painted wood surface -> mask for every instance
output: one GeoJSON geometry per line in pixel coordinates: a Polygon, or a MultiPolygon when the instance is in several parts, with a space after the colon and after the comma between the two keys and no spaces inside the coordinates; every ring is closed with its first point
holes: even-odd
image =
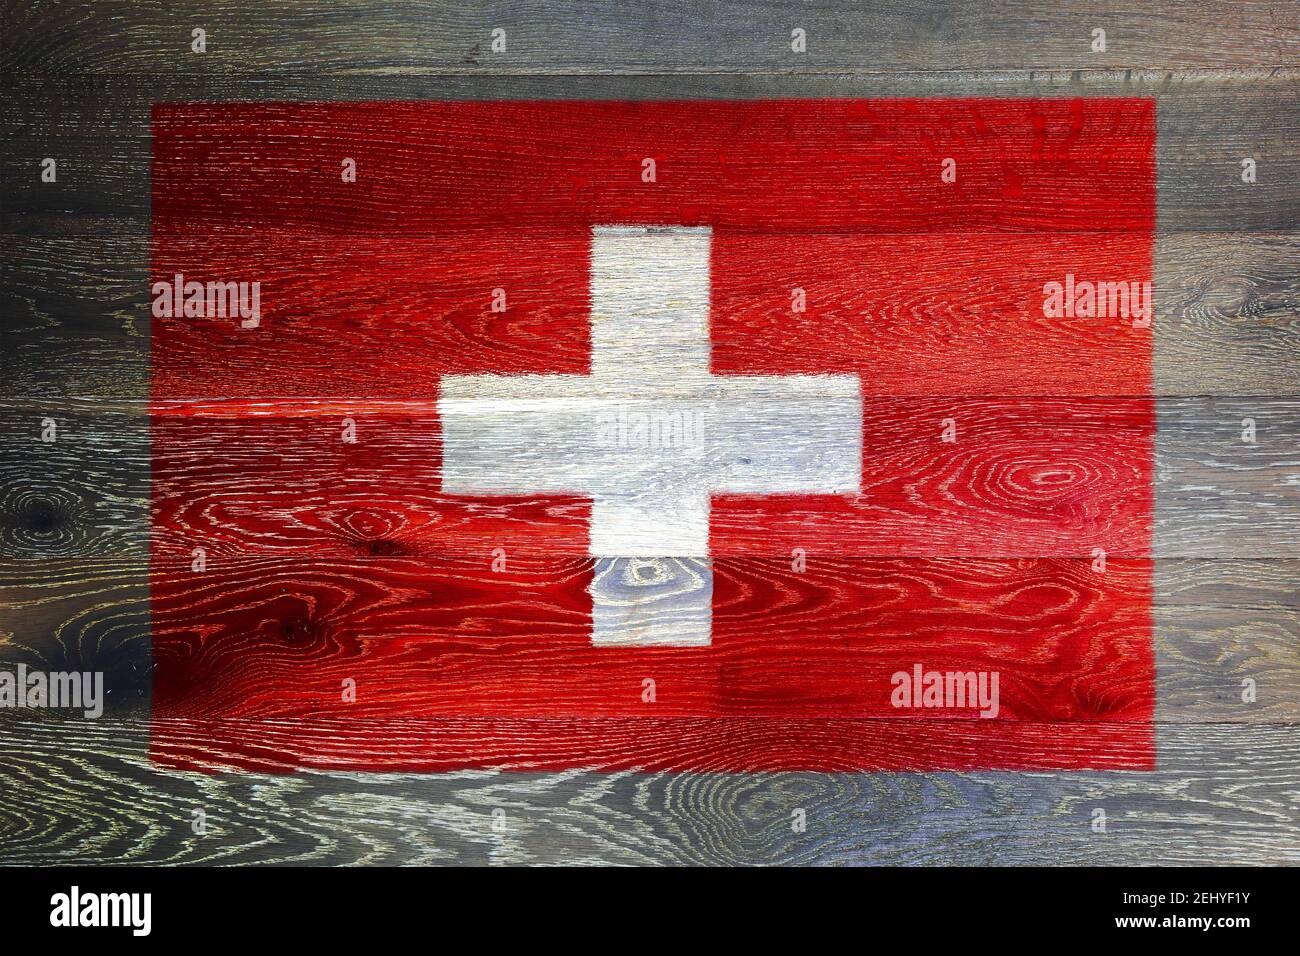
{"type": "MultiPolygon", "coordinates": [[[[454,503],[437,492],[437,433],[429,405],[372,410],[371,418],[344,403],[306,403],[307,416],[271,416],[242,422],[230,415],[210,421],[166,417],[161,424],[167,481],[158,485],[155,507],[167,526],[158,543],[178,549],[190,537],[205,537],[215,554],[321,554],[364,557],[384,534],[300,523],[296,510],[364,503],[365,485],[380,482],[392,497],[375,512],[398,531],[394,545],[411,554],[482,551],[485,535],[526,551],[582,553],[575,521],[581,502],[524,497],[503,500],[466,524],[443,520],[455,516],[454,503]],[[345,414],[359,422],[360,445],[343,447],[336,439],[345,414]],[[335,483],[331,464],[348,466],[360,489],[352,493],[335,483]],[[200,504],[219,491],[225,509],[218,515],[200,504]],[[545,540],[524,533],[528,522],[542,522],[545,540]],[[205,457],[219,448],[230,456],[213,462],[205,457]]],[[[0,406],[0,558],[32,559],[143,555],[149,545],[150,452],[148,415],[143,403],[39,400],[0,406]],[[40,442],[43,420],[52,419],[63,437],[53,443],[40,442]]],[[[1293,399],[1164,398],[1156,401],[1154,555],[1163,558],[1300,558],[1300,531],[1293,517],[1300,495],[1297,483],[1300,403],[1293,399]],[[1255,442],[1243,441],[1243,421],[1254,421],[1255,442]]],[[[1071,424],[1097,441],[1123,440],[1128,399],[1093,399],[1091,413],[1081,416],[1075,403],[1059,400],[1017,424],[1015,402],[968,399],[917,399],[937,425],[948,409],[961,408],[977,437],[984,430],[978,452],[1014,468],[1034,434],[1054,463],[1072,474],[1087,501],[1091,469],[1079,451],[1051,444],[1048,435],[1071,424]]],[[[980,487],[975,475],[918,505],[899,486],[862,505],[897,530],[911,525],[919,555],[960,556],[969,546],[942,538],[942,525],[959,517],[964,494],[980,487]]],[[[1035,538],[997,543],[995,527],[987,530],[992,555],[1042,557],[1091,554],[1092,534],[1076,535],[1074,548],[1061,549],[1068,527],[1052,502],[1017,501],[1015,485],[992,497],[1035,538]]],[[[861,557],[908,553],[896,540],[862,524],[857,535],[840,523],[834,552],[861,557]]],[[[1097,539],[1123,542],[1124,511],[1078,515],[1075,528],[1091,529],[1097,539]]],[[[943,473],[941,458],[915,462],[910,483],[921,488],[943,473]]],[[[727,520],[735,553],[757,553],[747,541],[742,510],[727,520]]],[[[960,462],[961,443],[940,453],[960,462]]]]}
{"type": "MultiPolygon", "coordinates": [[[[1158,230],[1162,232],[1289,232],[1300,209],[1300,162],[1289,148],[1300,126],[1296,103],[1300,73],[1289,60],[1267,68],[1237,71],[1156,72],[1139,70],[1024,73],[947,72],[926,74],[773,77],[768,75],[485,77],[358,76],[347,81],[295,74],[259,77],[133,76],[88,77],[14,75],[14,97],[0,105],[0,121],[8,134],[0,146],[0,162],[15,174],[0,182],[9,233],[141,235],[149,214],[150,107],[154,102],[341,100],[597,100],[855,98],[886,97],[1151,97],[1157,101],[1158,230]],[[39,182],[39,159],[55,152],[69,172],[58,185],[39,182]],[[1265,172],[1250,186],[1240,181],[1240,160],[1253,157],[1265,172]]],[[[399,164],[404,154],[400,144],[394,144],[390,157],[399,164]]],[[[979,149],[991,156],[997,147],[986,143],[979,149]]]]}
{"type": "MultiPolygon", "coordinates": [[[[1160,236],[1155,244],[1154,391],[1159,396],[1287,396],[1300,389],[1300,366],[1292,359],[1300,341],[1300,246],[1292,233],[1180,233],[1160,236]]],[[[0,248],[11,271],[3,293],[7,361],[0,397],[14,399],[81,397],[109,399],[143,398],[148,392],[150,337],[147,239],[101,235],[16,235],[0,236],[0,248]]],[[[864,306],[836,286],[824,291],[822,318],[830,329],[843,329],[864,306]]],[[[476,314],[488,300],[480,295],[474,301],[476,314]]]]}
{"type": "MultiPolygon", "coordinates": [[[[0,420],[0,662],[107,671],[110,716],[99,722],[6,715],[0,721],[0,862],[227,862],[1110,863],[1299,862],[1300,544],[1297,325],[1297,15],[1283,4],[1167,3],[1140,12],[1112,4],[880,7],[818,2],[804,6],[709,4],[684,17],[671,5],[633,3],[594,17],[578,5],[480,6],[377,3],[360,15],[339,5],[208,5],[201,17],[166,3],[36,3],[5,11],[8,28],[0,38],[0,168],[0,323],[4,336],[0,420]],[[152,663],[149,578],[148,267],[150,103],[172,101],[779,98],[783,97],[1152,96],[1157,101],[1157,210],[1154,390],[1157,428],[1153,544],[1156,769],[1143,772],[736,774],[465,772],[438,776],[353,772],[198,773],[164,769],[148,757],[152,663]],[[60,183],[39,183],[39,159],[59,156],[60,183]],[[43,417],[59,422],[60,444],[37,441],[43,417]],[[190,29],[208,29],[209,53],[189,53],[190,29]],[[215,823],[203,839],[189,829],[198,807],[215,823]],[[1257,158],[1259,182],[1240,183],[1241,158],[1257,158]],[[1090,832],[1095,807],[1110,815],[1110,833],[1090,832]],[[793,27],[807,30],[808,53],[790,51],[793,27]],[[1107,52],[1090,50],[1094,27],[1107,30],[1107,52]],[[506,29],[506,52],[492,52],[492,28],[506,29]],[[791,830],[792,811],[807,810],[807,832],[791,830]],[[1242,681],[1258,683],[1258,701],[1242,702],[1242,681]],[[1256,443],[1241,440],[1245,418],[1256,421],[1256,443]],[[507,830],[494,832],[492,810],[505,809],[507,830]]],[[[465,582],[482,576],[483,555],[459,542],[333,527],[304,547],[280,520],[254,537],[238,506],[239,472],[231,469],[218,553],[236,590],[306,595],[325,586],[338,607],[364,607],[389,572],[436,547],[465,582]],[[322,554],[348,573],[321,578],[322,554]]],[[[734,607],[757,628],[798,628],[819,608],[845,623],[843,599],[881,559],[878,545],[825,559],[824,575],[794,579],[775,555],[739,555],[730,569],[734,607]]],[[[1042,536],[1015,553],[1014,574],[1053,574],[1086,593],[1089,572],[1042,536]]],[[[330,611],[306,614],[276,613],[285,647],[328,646],[330,611]]],[[[838,335],[852,333],[854,316],[883,312],[848,289],[828,288],[821,319],[838,335]]],[[[890,573],[932,583],[960,579],[971,558],[904,558],[890,573]]],[[[436,500],[418,493],[384,516],[399,523],[435,512],[436,500]]],[[[970,388],[956,395],[971,407],[995,408],[1009,398],[970,388]]],[[[390,435],[391,453],[413,463],[423,452],[419,440],[390,435]]],[[[209,510],[173,511],[179,528],[199,520],[214,534],[209,510]]],[[[1025,755],[1042,743],[1029,728],[1004,746],[1025,755]]],[[[169,737],[177,754],[198,728],[178,721],[169,737]]],[[[912,392],[921,403],[954,401],[932,385],[912,392]]],[[[304,469],[296,493],[329,497],[304,469]]],[[[178,477],[190,461],[184,443],[174,446],[178,477]]],[[[1098,727],[1052,728],[1086,737],[1098,727]]],[[[1070,393],[1124,397],[1100,387],[1070,393]]]]}
{"type": "MultiPolygon", "coordinates": [[[[1298,707],[1296,673],[1300,665],[1295,637],[1300,630],[1300,563],[1293,559],[1162,559],[1153,564],[1154,636],[1158,678],[1157,719],[1174,722],[1283,722],[1295,719],[1298,707]],[[1256,704],[1241,702],[1242,681],[1250,678],[1262,688],[1256,704]]],[[[6,610],[2,636],[6,663],[56,670],[104,669],[110,715],[147,717],[152,683],[149,575],[144,557],[0,561],[0,590],[6,610]]],[[[326,587],[332,596],[331,608],[354,607],[377,592],[376,575],[390,565],[396,574],[403,560],[359,557],[345,564],[307,560],[246,562],[223,573],[242,594],[267,593],[276,586],[306,596],[312,587],[326,587]]],[[[810,604],[775,607],[765,613],[775,627],[795,627],[813,614],[812,607],[835,610],[834,573],[847,574],[872,562],[841,560],[829,564],[820,582],[780,573],[784,563],[749,559],[739,562],[731,574],[775,577],[810,604]]],[[[311,640],[312,631],[328,633],[330,609],[313,614],[301,603],[296,617],[285,614],[282,638],[285,647],[311,640]]],[[[460,567],[465,581],[489,578],[481,555],[461,555],[447,563],[460,567]]],[[[1080,562],[1055,565],[1085,586],[1089,579],[1080,562]]],[[[903,576],[909,566],[894,564],[893,574],[903,576]]],[[[947,562],[930,562],[944,576],[947,562]]]]}

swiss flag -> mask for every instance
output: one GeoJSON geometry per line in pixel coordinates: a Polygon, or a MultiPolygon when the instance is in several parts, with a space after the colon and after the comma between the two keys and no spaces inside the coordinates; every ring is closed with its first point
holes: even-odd
{"type": "Polygon", "coordinates": [[[1154,764],[1151,562],[1153,439],[1151,280],[1155,202],[1154,103],[1108,98],[611,102],[428,102],[157,105],[153,114],[153,758],[170,766],[242,768],[780,770],[1147,768],[1154,764]]]}

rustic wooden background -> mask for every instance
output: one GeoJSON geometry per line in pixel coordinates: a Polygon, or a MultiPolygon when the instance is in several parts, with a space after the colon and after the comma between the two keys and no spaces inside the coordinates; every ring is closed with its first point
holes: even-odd
{"type": "Polygon", "coordinates": [[[113,689],[109,712],[99,722],[0,712],[0,863],[643,863],[1300,863],[1300,148],[1300,5],[1277,2],[945,2],[575,2],[459,3],[370,0],[343,2],[4,1],[0,15],[0,664],[104,670],[113,689]],[[900,96],[1155,96],[1159,109],[1156,265],[1158,769],[1145,773],[721,774],[198,774],[156,771],[147,760],[150,655],[147,562],[149,439],[147,423],[150,104],[156,101],[580,97],[900,96]],[[43,417],[59,420],[62,440],[48,446],[35,440],[43,417]],[[59,159],[58,184],[41,184],[39,161],[59,159]],[[1258,160],[1258,183],[1240,182],[1240,158],[1258,160]],[[208,53],[190,53],[192,27],[207,29],[208,53]],[[808,53],[790,52],[791,28],[807,29],[808,53]],[[489,52],[492,28],[507,29],[507,53],[489,52]],[[1258,703],[1240,703],[1241,681],[1258,681],[1258,703]],[[807,809],[807,832],[791,832],[791,808],[807,809]],[[1244,417],[1257,420],[1258,443],[1239,440],[1244,417]],[[1095,807],[1108,811],[1108,833],[1090,831],[1095,807]],[[1094,27],[1106,29],[1107,52],[1089,50],[1094,27]],[[196,808],[207,812],[206,836],[189,828],[196,808]],[[506,831],[493,831],[492,809],[506,809],[506,831]]]}

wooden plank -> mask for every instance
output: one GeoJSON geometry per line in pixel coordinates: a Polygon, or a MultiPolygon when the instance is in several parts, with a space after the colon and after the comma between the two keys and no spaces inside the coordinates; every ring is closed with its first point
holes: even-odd
{"type": "Polygon", "coordinates": [[[1116,0],[1093,0],[1057,7],[1013,0],[985,8],[944,0],[917,6],[820,0],[790,10],[779,4],[754,5],[732,0],[693,7],[688,15],[671,4],[644,0],[594,12],[579,0],[469,4],[323,0],[288,6],[268,2],[210,5],[197,12],[170,4],[105,0],[95,4],[43,3],[6,11],[10,26],[0,51],[0,71],[49,73],[240,73],[303,69],[337,75],[393,71],[523,73],[898,71],[936,69],[1040,69],[1238,67],[1293,62],[1296,38],[1289,20],[1275,15],[1273,4],[1256,0],[1178,3],[1164,0],[1137,11],[1116,0]],[[191,28],[207,30],[207,52],[191,53],[191,28]],[[792,29],[806,31],[806,53],[792,51],[792,29]],[[1106,30],[1106,50],[1093,52],[1093,29],[1106,30]],[[505,30],[505,47],[493,46],[493,29],[505,30]]]}
{"type": "MultiPolygon", "coordinates": [[[[1165,559],[1154,562],[1154,639],[1157,673],[1156,719],[1166,723],[1273,722],[1300,718],[1300,561],[1165,559]],[[1245,704],[1241,693],[1246,678],[1256,681],[1258,701],[1245,704]]],[[[109,715],[148,717],[153,667],[149,580],[144,558],[0,560],[0,665],[10,670],[20,663],[47,671],[104,670],[109,715]]],[[[389,557],[315,559],[301,557],[237,563],[214,558],[210,592],[202,601],[251,604],[250,594],[264,597],[262,624],[285,636],[285,648],[331,637],[351,639],[340,630],[345,621],[382,618],[384,590],[412,560],[389,557]]],[[[796,576],[782,560],[744,558],[723,565],[719,614],[734,619],[740,637],[761,618],[763,633],[801,633],[815,607],[824,609],[828,626],[850,633],[878,626],[899,610],[863,616],[844,605],[845,592],[882,582],[969,577],[981,562],[832,560],[812,558],[812,573],[796,576]],[[743,582],[764,579],[771,585],[756,592],[743,582]]],[[[479,601],[502,586],[485,553],[446,556],[439,567],[455,570],[463,589],[437,599],[442,630],[460,629],[475,641],[473,581],[479,582],[479,601]]],[[[550,563],[523,556],[524,596],[542,593],[548,573],[559,590],[583,586],[585,560],[569,558],[562,574],[550,563]]],[[[1062,588],[1086,588],[1093,574],[1086,561],[1022,565],[1012,577],[1055,578],[1062,588]]],[[[581,625],[573,613],[549,612],[546,620],[568,633],[581,625]]],[[[433,572],[424,567],[405,583],[411,601],[433,572]]],[[[199,620],[199,610],[178,617],[174,601],[159,610],[172,621],[199,620]]],[[[546,625],[541,618],[528,626],[536,630],[546,625]]]]}
{"type": "Polygon", "coordinates": [[[45,404],[0,408],[0,533],[0,557],[30,556],[48,559],[95,554],[142,553],[147,544],[147,502],[149,493],[148,422],[135,408],[51,401],[45,404]]]}
{"type": "Polygon", "coordinates": [[[1156,607],[1158,689],[1156,711],[1158,722],[1246,722],[1297,719],[1300,715],[1300,656],[1297,652],[1300,621],[1276,609],[1260,609],[1204,607],[1186,608],[1156,607]]]}
{"type": "Polygon", "coordinates": [[[1285,235],[1219,236],[1202,237],[1194,234],[1161,234],[1155,244],[1155,391],[1160,395],[1284,396],[1300,393],[1300,368],[1295,360],[1300,341],[1300,242],[1293,233],[1285,235]]]}
{"type": "Polygon", "coordinates": [[[1163,606],[1230,606],[1251,609],[1267,609],[1293,607],[1300,603],[1300,561],[1292,559],[1228,560],[1216,559],[1165,559],[1157,562],[1154,586],[1158,601],[1163,606]]]}
{"type": "MultiPolygon", "coordinates": [[[[66,397],[141,398],[149,392],[150,346],[149,241],[142,236],[0,236],[0,261],[7,262],[7,277],[0,295],[0,324],[4,330],[7,354],[0,395],[6,398],[66,397]]],[[[1271,396],[1291,394],[1300,389],[1300,366],[1292,359],[1300,344],[1300,240],[1293,234],[1177,233],[1158,236],[1155,247],[1155,392],[1162,396],[1206,395],[1271,396]]],[[[834,287],[823,290],[818,321],[829,337],[850,332],[863,335],[863,304],[851,290],[834,287]]],[[[477,315],[487,300],[467,282],[454,303],[450,291],[429,291],[428,309],[477,315]]],[[[304,304],[300,325],[304,332],[340,319],[347,303],[316,300],[304,304]]],[[[555,349],[554,343],[536,339],[530,348],[555,349]]],[[[960,258],[947,262],[949,270],[965,270],[960,258]]],[[[517,253],[527,264],[529,243],[523,243],[517,253]]],[[[519,356],[503,352],[501,362],[518,362],[519,356]]],[[[407,303],[418,319],[418,298],[407,303]]],[[[251,368],[265,367],[256,356],[251,368]]],[[[918,298],[913,307],[928,307],[918,298]]]]}
{"type": "MultiPolygon", "coordinates": [[[[347,412],[380,443],[369,449],[362,440],[350,468],[360,481],[380,480],[386,467],[408,467],[426,475],[381,508],[398,527],[417,517],[442,547],[463,551],[480,546],[485,528],[497,537],[548,514],[549,501],[502,498],[492,524],[444,525],[447,504],[436,492],[436,424],[427,405],[400,413],[430,420],[428,429],[395,428],[392,408],[370,419],[355,406],[311,417],[320,427],[272,417],[252,427],[231,419],[214,419],[210,428],[185,428],[168,447],[169,475],[179,481],[193,462],[211,462],[191,485],[176,485],[179,498],[162,486],[160,501],[194,534],[221,550],[223,540],[245,548],[258,536],[256,521],[281,530],[294,522],[291,510],[265,506],[273,494],[290,495],[294,507],[335,507],[339,491],[324,472],[278,466],[287,452],[274,441],[288,440],[302,464],[340,448],[335,429],[347,412]],[[211,515],[193,504],[217,493],[247,500],[231,510],[211,515]],[[224,460],[234,467],[223,476],[210,469],[224,460]],[[242,428],[242,444],[231,444],[230,430],[242,428]],[[265,482],[247,480],[260,472],[265,482]]],[[[1157,400],[1154,555],[1161,557],[1300,557],[1300,479],[1300,400],[1166,398],[1157,400]],[[1254,442],[1242,440],[1246,420],[1254,421],[1254,442]]],[[[142,554],[147,546],[151,451],[141,403],[122,403],[105,413],[92,403],[50,401],[0,405],[0,556],[20,558],[142,554]],[[40,442],[42,421],[52,418],[63,437],[52,443],[40,442]]],[[[1126,538],[1121,514],[1076,515],[1073,526],[1054,511],[1056,498],[1006,485],[1007,516],[1035,535],[1026,545],[988,537],[976,552],[943,537],[942,529],[960,514],[962,496],[936,487],[926,495],[927,470],[918,464],[910,484],[921,497],[915,502],[881,487],[879,496],[843,510],[835,552],[867,556],[897,553],[1049,556],[1091,553],[1090,535],[1119,542],[1120,553],[1146,553],[1126,538]],[[883,519],[914,531],[912,551],[886,545],[877,525],[883,519]],[[1073,548],[1060,547],[1069,528],[1073,548]]],[[[1037,400],[991,402],[972,399],[915,399],[914,426],[948,417],[942,410],[965,409],[979,444],[944,446],[948,455],[1000,462],[1014,473],[1030,445],[1064,460],[1081,462],[1069,470],[1083,495],[1091,485],[1094,469],[1082,458],[1041,444],[1057,426],[1100,440],[1150,440],[1122,423],[1131,399],[1092,399],[1096,414],[1080,418],[1072,400],[1049,402],[1015,426],[1015,408],[1037,406],[1037,400]]],[[[747,551],[743,511],[721,516],[738,552],[747,551]]],[[[546,519],[553,532],[582,525],[579,514],[563,508],[546,519]]],[[[892,404],[899,428],[910,420],[906,407],[892,404]]],[[[788,524],[801,514],[796,506],[784,519],[788,524]]],[[[384,478],[394,495],[404,486],[384,478]]],[[[273,549],[295,548],[291,537],[273,549]]]]}
{"type": "Polygon", "coordinates": [[[874,99],[657,101],[558,101],[206,104],[156,104],[153,109],[153,230],[161,238],[241,228],[404,239],[495,230],[588,228],[603,223],[708,224],[718,233],[791,232],[943,233],[990,232],[1144,234],[1153,230],[1155,105],[1151,99],[874,99]],[[354,156],[360,175],[346,183],[336,170],[341,156],[354,156]],[[962,170],[953,183],[942,183],[939,166],[950,155],[962,170]],[[660,166],[653,184],[642,179],[642,157],[654,157],[660,166]]]}
{"type": "Polygon", "coordinates": [[[0,261],[4,262],[0,296],[0,320],[6,351],[4,375],[0,383],[0,393],[7,397],[82,396],[105,398],[142,398],[148,395],[150,314],[148,292],[148,239],[71,237],[53,238],[5,236],[0,237],[0,261]]]}
{"type": "MultiPolygon", "coordinates": [[[[883,556],[1088,556],[1098,547],[1119,556],[1145,556],[1150,548],[1152,409],[1151,399],[976,399],[946,398],[869,399],[862,412],[863,450],[859,495],[715,496],[711,529],[713,554],[784,554],[799,546],[812,553],[883,556]],[[957,441],[939,441],[947,419],[956,421],[957,441]]],[[[440,422],[429,404],[376,413],[344,403],[311,415],[162,415],[153,425],[155,521],[164,551],[175,541],[210,542],[215,551],[260,554],[355,545],[303,518],[313,508],[324,514],[367,509],[363,496],[383,495],[390,525],[417,551],[497,546],[586,554],[584,527],[583,505],[555,487],[497,498],[442,492],[438,475],[443,458],[440,422]],[[357,443],[339,441],[342,411],[357,425],[357,443]],[[219,512],[208,511],[206,503],[225,503],[219,512]]],[[[520,474],[535,455],[582,462],[610,450],[598,424],[577,419],[546,434],[514,428],[514,411],[490,400],[468,401],[455,427],[478,438],[476,446],[511,474],[520,474]]],[[[715,401],[699,408],[705,433],[727,421],[752,440],[750,456],[798,473],[816,461],[806,438],[797,443],[773,434],[748,403],[715,401]]],[[[812,398],[774,394],[762,403],[812,425],[828,413],[812,398]]],[[[627,396],[599,392],[591,396],[627,415],[653,415],[658,394],[627,396]]],[[[654,496],[679,480],[676,472],[657,470],[643,473],[638,493],[654,496]]],[[[693,460],[712,470],[732,467],[705,443],[693,460]]],[[[674,504],[664,503],[664,520],[671,520],[674,504]]]]}
{"type": "MultiPolygon", "coordinates": [[[[6,170],[0,194],[5,232],[142,234],[149,217],[150,105],[155,102],[324,100],[599,99],[722,99],[924,97],[1151,97],[1157,100],[1158,230],[1164,233],[1194,231],[1291,232],[1300,220],[1300,162],[1288,145],[1300,131],[1300,84],[1295,69],[1241,73],[936,74],[893,77],[643,77],[602,80],[579,77],[363,77],[349,83],[292,76],[261,80],[127,77],[88,81],[11,79],[12,96],[0,105],[0,167],[6,170]],[[62,171],[56,184],[40,181],[42,158],[56,157],[62,171]],[[1241,183],[1240,160],[1253,157],[1259,165],[1257,183],[1241,183]]],[[[400,167],[411,147],[394,143],[388,150],[389,161],[400,167]]],[[[952,128],[947,141],[963,146],[961,129],[952,128]]],[[[382,142],[383,128],[373,133],[382,142]]]]}
{"type": "Polygon", "coordinates": [[[148,716],[152,671],[148,566],[142,557],[88,560],[0,560],[0,666],[12,673],[20,663],[31,669],[52,672],[100,672],[104,673],[104,713],[148,716]]]}
{"type": "MultiPolygon", "coordinates": [[[[688,649],[593,647],[587,611],[590,559],[510,556],[502,570],[483,557],[467,559],[213,561],[201,574],[190,566],[154,568],[155,718],[195,722],[180,740],[166,727],[154,740],[162,757],[187,765],[219,752],[238,766],[299,765],[399,770],[508,765],[516,768],[811,769],[1138,767],[1153,696],[1147,562],[1111,562],[1103,577],[1083,562],[838,560],[811,556],[800,570],[787,560],[714,559],[711,646],[688,649]],[[1000,672],[999,721],[898,722],[890,676],[919,662],[1000,672]],[[1077,719],[1099,726],[1091,738],[1067,726],[1077,719]],[[657,699],[647,704],[642,693],[646,676],[658,684],[657,699]],[[338,693],[349,678],[358,689],[355,701],[338,693]],[[393,713],[418,717],[416,730],[393,713]]],[[[664,609],[655,622],[667,634],[684,619],[664,609]]]]}
{"type": "Polygon", "coordinates": [[[1295,557],[1298,553],[1288,539],[1296,532],[1300,455],[1300,404],[1292,400],[1181,399],[1158,402],[1155,553],[1159,556],[1295,557]],[[1253,443],[1246,440],[1250,422],[1256,434],[1253,443]]]}
{"type": "Polygon", "coordinates": [[[861,774],[554,774],[475,772],[436,776],[308,772],[294,775],[178,773],[152,766],[146,757],[147,725],[132,721],[4,721],[0,726],[0,785],[17,798],[0,804],[6,830],[5,863],[16,865],[87,863],[506,864],[510,863],[839,864],[1177,864],[1276,864],[1300,862],[1294,836],[1300,756],[1295,725],[1163,725],[1160,729],[1161,763],[1154,772],[861,774]],[[808,828],[795,833],[791,813],[804,809],[808,828]],[[204,810],[206,834],[193,833],[194,811],[204,810]],[[1091,827],[1097,808],[1106,810],[1106,833],[1091,827]],[[505,831],[493,828],[493,810],[505,811],[505,831]]]}

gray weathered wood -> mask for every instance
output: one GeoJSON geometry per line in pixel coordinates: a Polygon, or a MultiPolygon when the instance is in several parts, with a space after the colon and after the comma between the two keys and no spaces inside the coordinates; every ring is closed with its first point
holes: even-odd
{"type": "Polygon", "coordinates": [[[1160,766],[1153,772],[810,774],[537,774],[478,772],[437,775],[302,773],[293,775],[180,773],[156,768],[146,758],[147,727],[135,720],[0,722],[0,859],[11,865],[64,863],[351,864],[473,863],[878,864],[1300,864],[1295,834],[1300,809],[1298,725],[1160,725],[1160,766]],[[204,810],[209,831],[200,838],[190,829],[196,809],[204,810]],[[806,810],[807,831],[794,833],[790,813],[806,810]],[[1096,808],[1107,813],[1107,833],[1091,831],[1096,808]],[[493,831],[493,809],[505,810],[506,831],[493,831]]]}
{"type": "Polygon", "coordinates": [[[122,407],[116,411],[97,404],[53,402],[0,411],[0,516],[0,553],[51,558],[99,553],[144,553],[147,543],[149,480],[149,447],[148,422],[137,407],[122,407]]]}
{"type": "Polygon", "coordinates": [[[950,70],[1243,67],[1294,62],[1297,38],[1285,6],[1256,0],[1147,4],[1140,9],[1112,0],[1092,0],[1057,6],[1014,0],[986,6],[941,0],[919,4],[817,0],[797,6],[727,0],[683,6],[660,0],[594,6],[581,0],[530,0],[508,3],[398,2],[222,3],[191,10],[158,0],[100,0],[96,3],[32,2],[10,12],[0,63],[1,70],[54,73],[242,73],[302,69],[336,75],[406,71],[471,73],[766,72],[950,70]],[[791,31],[798,26],[807,32],[807,53],[792,53],[791,31]],[[191,29],[207,30],[207,53],[191,53],[191,29]],[[1092,52],[1093,29],[1106,30],[1106,51],[1092,52]],[[505,50],[492,49],[492,30],[505,29],[505,50]]]}
{"type": "Polygon", "coordinates": [[[1161,400],[1157,404],[1156,524],[1155,553],[1160,556],[1293,557],[1300,555],[1292,539],[1297,533],[1297,508],[1300,504],[1300,402],[1288,399],[1186,399],[1161,400]],[[1243,422],[1253,420],[1258,433],[1254,445],[1243,440],[1243,422]]]}
{"type": "Polygon", "coordinates": [[[1160,234],[1155,245],[1155,305],[1156,309],[1155,390],[1159,395],[1293,395],[1300,391],[1300,297],[1300,242],[1293,231],[1286,234],[1237,236],[1181,234],[1160,234]]]}

